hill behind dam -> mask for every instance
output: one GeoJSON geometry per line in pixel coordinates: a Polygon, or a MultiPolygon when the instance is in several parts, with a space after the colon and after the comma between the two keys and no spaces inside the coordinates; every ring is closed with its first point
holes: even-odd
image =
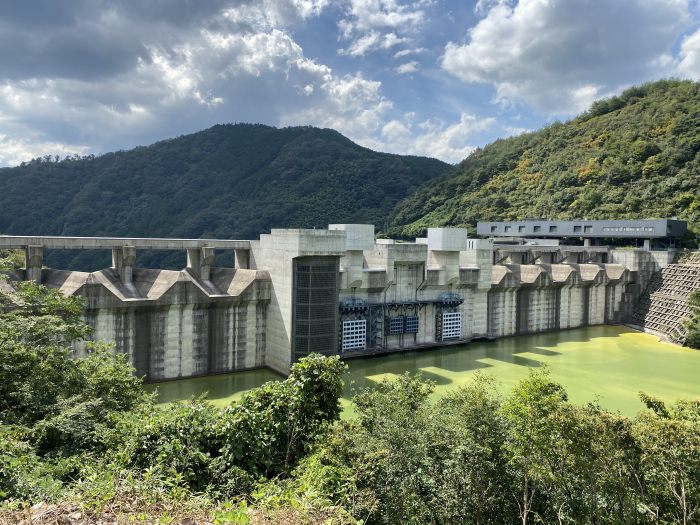
{"type": "MultiPolygon", "coordinates": [[[[228,124],[131,150],[59,161],[36,159],[17,167],[0,169],[0,232],[7,234],[46,235],[255,238],[275,227],[325,227],[329,223],[374,223],[379,231],[400,238],[414,238],[433,226],[465,226],[473,233],[478,220],[519,220],[532,217],[572,219],[677,217],[689,221],[689,245],[696,246],[700,233],[700,82],[664,80],[627,89],[619,96],[595,102],[588,111],[564,123],[557,122],[533,132],[496,141],[476,151],[455,167],[435,159],[375,152],[358,145],[334,130],[309,127],[276,128],[257,124],[228,124]]],[[[47,265],[77,269],[95,269],[110,265],[108,252],[48,252],[47,265]]],[[[138,265],[184,266],[184,253],[141,252],[138,265]]]]}
{"type": "Polygon", "coordinates": [[[407,238],[420,235],[430,226],[464,226],[472,231],[479,220],[521,220],[526,218],[591,219],[663,218],[676,216],[689,222],[692,238],[688,242],[695,246],[700,235],[700,82],[663,80],[628,89],[619,96],[595,102],[589,110],[570,121],[554,123],[538,131],[496,141],[476,151],[445,175],[429,182],[399,203],[392,214],[389,231],[393,235],[407,238]]]}
{"type": "MultiPolygon", "coordinates": [[[[396,203],[426,182],[445,173],[452,166],[435,159],[379,153],[359,146],[334,130],[309,127],[275,128],[261,125],[238,124],[216,126],[197,133],[159,142],[152,145],[93,157],[55,161],[38,159],[13,168],[0,168],[0,232],[7,234],[85,236],[110,236],[254,239],[273,228],[325,228],[330,223],[373,223],[382,228],[396,203]]],[[[109,254],[101,252],[53,252],[47,254],[47,265],[77,269],[93,269],[109,266],[109,254]]],[[[139,265],[164,264],[176,267],[184,265],[184,253],[140,252],[139,265]]]]}

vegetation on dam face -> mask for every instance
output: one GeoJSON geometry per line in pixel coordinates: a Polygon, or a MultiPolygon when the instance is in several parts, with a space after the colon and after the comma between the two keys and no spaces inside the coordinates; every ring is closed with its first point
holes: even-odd
{"type": "Polygon", "coordinates": [[[647,408],[632,419],[607,411],[594,403],[572,404],[566,391],[546,370],[531,369],[508,393],[499,392],[490,376],[482,374],[433,403],[428,401],[436,384],[406,374],[359,393],[352,401],[356,419],[339,422],[345,365],[336,358],[309,357],[297,363],[288,379],[258,387],[223,409],[198,398],[158,409],[122,357],[98,348],[86,360],[69,360],[69,341],[86,333],[79,316],[81,302],[34,284],[24,284],[18,293],[2,292],[0,319],[0,493],[0,519],[19,521],[32,512],[21,505],[41,502],[54,513],[65,507],[91,520],[101,515],[114,519],[168,523],[186,519],[227,523],[367,523],[694,523],[700,515],[700,401],[680,400],[671,405],[651,396],[641,396],[647,408]]]}
{"type": "Polygon", "coordinates": [[[688,331],[686,345],[692,348],[700,349],[700,291],[696,291],[690,295],[689,302],[692,308],[694,315],[685,323],[688,331]]]}

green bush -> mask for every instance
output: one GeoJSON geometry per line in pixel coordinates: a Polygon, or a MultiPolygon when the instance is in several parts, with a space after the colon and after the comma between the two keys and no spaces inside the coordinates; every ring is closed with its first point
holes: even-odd
{"type": "Polygon", "coordinates": [[[18,429],[0,425],[0,501],[17,499],[22,500],[40,501],[53,500],[62,493],[62,482],[54,476],[52,466],[41,459],[28,441],[26,435],[26,430],[18,429]]]}
{"type": "Polygon", "coordinates": [[[313,354],[293,365],[289,377],[284,381],[268,383],[245,394],[241,400],[222,410],[214,407],[201,399],[172,404],[154,412],[139,412],[123,420],[118,434],[124,436],[125,445],[119,459],[129,468],[154,469],[161,473],[178,473],[192,490],[221,493],[229,496],[249,492],[255,479],[289,474],[301,458],[308,454],[317,441],[340,416],[341,376],[346,366],[337,357],[327,358],[313,354]]]}
{"type": "Polygon", "coordinates": [[[534,370],[503,400],[496,391],[493,379],[481,375],[471,384],[434,403],[429,403],[430,384],[407,375],[356,397],[357,420],[341,424],[316,453],[303,462],[296,474],[305,490],[324,495],[331,503],[340,504],[370,524],[419,523],[499,524],[512,523],[588,523],[611,524],[694,523],[700,514],[700,401],[680,401],[670,407],[648,396],[642,396],[650,409],[633,420],[604,411],[595,405],[578,406],[570,403],[562,386],[552,381],[546,370],[534,370]],[[327,483],[318,473],[325,473],[333,482],[327,483]]]}
{"type": "Polygon", "coordinates": [[[687,334],[686,345],[692,348],[700,349],[700,291],[696,291],[691,294],[689,301],[693,311],[693,316],[686,323],[687,334]]]}

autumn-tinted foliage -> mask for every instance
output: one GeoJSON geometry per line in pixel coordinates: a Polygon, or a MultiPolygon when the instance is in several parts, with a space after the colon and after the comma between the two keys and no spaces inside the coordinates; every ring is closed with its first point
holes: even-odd
{"type": "Polygon", "coordinates": [[[663,80],[629,89],[619,96],[595,102],[589,111],[568,122],[552,124],[541,130],[497,141],[472,154],[447,175],[433,181],[399,203],[392,216],[391,232],[397,235],[416,236],[430,226],[449,225],[474,227],[478,220],[519,220],[530,217],[571,219],[576,218],[654,218],[673,217],[688,220],[695,236],[700,235],[700,82],[663,80]]]}

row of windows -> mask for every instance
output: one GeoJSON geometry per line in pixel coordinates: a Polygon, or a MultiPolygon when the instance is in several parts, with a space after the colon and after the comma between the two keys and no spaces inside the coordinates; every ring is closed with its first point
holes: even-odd
{"type": "MultiPolygon", "coordinates": [[[[618,227],[603,227],[601,231],[610,233],[629,232],[653,232],[655,231],[654,227],[644,226],[620,226],[618,227]]],[[[592,233],[593,227],[592,225],[573,225],[573,233],[592,233]]],[[[504,225],[504,233],[514,233],[516,226],[510,225],[504,225]]],[[[543,225],[534,225],[532,229],[533,233],[539,233],[543,232],[543,225]]],[[[558,225],[549,225],[547,231],[550,233],[558,233],[558,225]]],[[[526,233],[528,227],[524,225],[517,225],[517,233],[526,233]]],[[[498,233],[499,225],[491,225],[490,228],[491,233],[498,233]]]]}
{"type": "Polygon", "coordinates": [[[416,315],[407,315],[405,316],[387,317],[387,331],[388,335],[396,335],[404,333],[418,333],[419,329],[419,317],[416,315]]]}
{"type": "Polygon", "coordinates": [[[609,232],[653,232],[655,231],[653,227],[604,227],[602,231],[609,232]]]}
{"type": "MultiPolygon", "coordinates": [[[[588,233],[592,232],[592,225],[586,225],[583,226],[579,225],[574,225],[573,228],[574,233],[579,233],[583,231],[584,233],[588,233]]],[[[547,227],[549,233],[557,233],[559,227],[555,225],[551,225],[547,227]]],[[[533,232],[537,233],[542,232],[542,225],[533,225],[533,232]]],[[[514,232],[513,226],[507,224],[504,228],[505,233],[514,232]]],[[[522,233],[526,232],[526,225],[518,225],[517,228],[518,233],[522,233]]],[[[496,233],[499,227],[493,224],[490,228],[492,233],[496,233]]]]}

